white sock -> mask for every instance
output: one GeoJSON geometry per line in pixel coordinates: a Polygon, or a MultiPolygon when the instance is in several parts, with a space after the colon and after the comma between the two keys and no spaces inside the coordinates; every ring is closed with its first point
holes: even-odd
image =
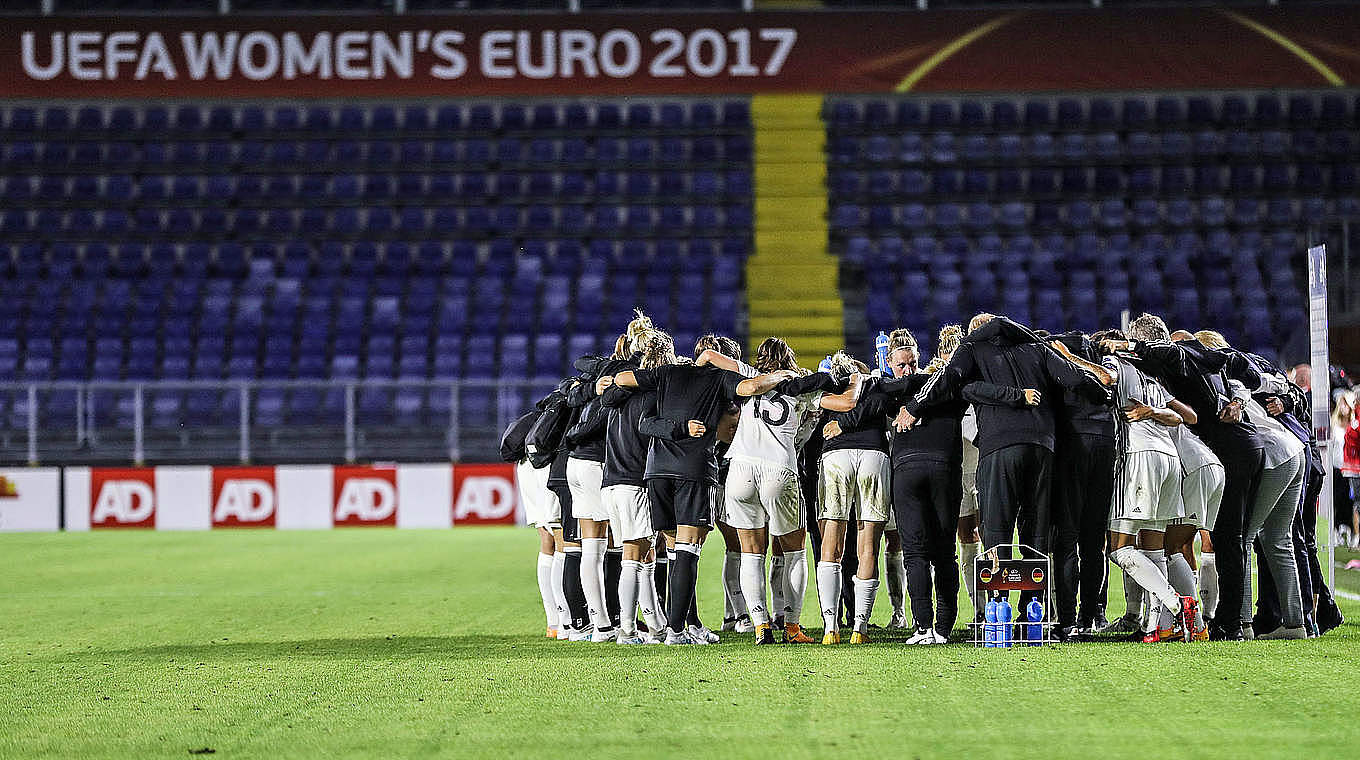
{"type": "Polygon", "coordinates": [[[838,562],[829,562],[819,561],[816,568],[818,597],[826,632],[839,631],[839,609],[841,596],[842,578],[842,565],[838,562]]]}
{"type": "MultiPolygon", "coordinates": [[[[1179,552],[1173,552],[1167,556],[1167,572],[1168,580],[1180,595],[1195,598],[1199,597],[1195,575],[1184,555],[1179,552]]],[[[1196,609],[1195,624],[1198,629],[1204,626],[1202,609],[1196,609]]]]}
{"type": "Polygon", "coordinates": [[[1158,567],[1149,557],[1135,547],[1125,546],[1114,551],[1110,556],[1124,573],[1129,576],[1140,586],[1175,615],[1180,612],[1180,601],[1179,596],[1158,567]]]}
{"type": "Polygon", "coordinates": [[[770,611],[766,603],[765,555],[750,553],[740,553],[739,579],[742,595],[746,602],[751,622],[757,626],[770,623],[770,611]]]}
{"type": "Polygon", "coordinates": [[[596,631],[608,630],[613,627],[604,599],[603,571],[604,555],[607,543],[606,538],[582,538],[582,549],[581,569],[580,573],[583,591],[586,599],[590,620],[596,631]]]}
{"type": "Polygon", "coordinates": [[[559,622],[559,630],[570,630],[572,621],[564,590],[563,576],[564,570],[565,552],[557,551],[552,555],[551,590],[555,604],[556,616],[559,622]]]}
{"type": "Polygon", "coordinates": [[[976,591],[975,586],[976,580],[974,571],[975,559],[981,552],[981,542],[960,542],[960,568],[970,601],[977,607],[985,605],[985,601],[980,606],[976,601],[976,591]]]}
{"type": "Polygon", "coordinates": [[[637,604],[639,593],[639,574],[641,570],[641,563],[635,560],[622,560],[619,584],[620,616],[620,637],[630,637],[636,634],[637,604]]]}
{"type": "Polygon", "coordinates": [[[867,633],[869,622],[879,583],[878,578],[868,579],[862,579],[857,577],[853,577],[855,606],[854,630],[860,633],[867,633]]]}
{"type": "Polygon", "coordinates": [[[653,636],[664,636],[664,630],[667,625],[665,613],[660,604],[655,582],[656,562],[640,563],[637,571],[638,601],[644,620],[653,636]]]}
{"type": "Polygon", "coordinates": [[[1200,557],[1200,564],[1198,580],[1201,591],[1202,607],[1202,613],[1209,618],[1214,618],[1219,598],[1219,583],[1216,562],[1216,554],[1212,552],[1203,552],[1200,557]]]}
{"type": "Polygon", "coordinates": [[[537,575],[538,585],[546,619],[547,627],[555,629],[558,625],[558,617],[553,585],[554,555],[547,555],[540,553],[537,560],[537,575]]]}
{"type": "Polygon", "coordinates": [[[786,559],[785,564],[786,594],[785,620],[786,624],[799,625],[801,620],[801,614],[805,598],[807,582],[807,561],[806,552],[801,549],[791,555],[784,555],[786,559]]]}
{"type": "MultiPolygon", "coordinates": [[[[1158,604],[1155,615],[1150,615],[1151,619],[1156,621],[1156,627],[1164,631],[1174,628],[1174,620],[1171,612],[1165,604],[1158,604]]],[[[1167,572],[1167,557],[1164,549],[1154,550],[1140,549],[1144,556],[1153,562],[1162,576],[1168,578],[1168,585],[1170,582],[1167,572]]]]}
{"type": "Polygon", "coordinates": [[[722,574],[725,602],[725,619],[731,619],[747,614],[748,607],[743,597],[743,590],[741,582],[741,552],[727,551],[725,554],[722,574]]]}
{"type": "Polygon", "coordinates": [[[894,615],[905,615],[905,592],[906,572],[902,552],[885,553],[886,577],[889,597],[894,615]]]}
{"type": "Polygon", "coordinates": [[[785,570],[786,557],[782,554],[774,554],[771,559],[769,586],[771,597],[771,608],[774,618],[780,618],[784,613],[784,608],[786,604],[785,593],[786,593],[785,570]]]}

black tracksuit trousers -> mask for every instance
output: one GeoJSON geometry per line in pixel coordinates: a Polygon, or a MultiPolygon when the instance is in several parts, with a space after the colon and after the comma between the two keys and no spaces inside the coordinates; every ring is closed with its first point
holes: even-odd
{"type": "Polygon", "coordinates": [[[1052,515],[1057,618],[1064,627],[1078,624],[1077,608],[1079,595],[1081,604],[1081,622],[1087,623],[1096,618],[1105,605],[1106,562],[1104,553],[1105,539],[1108,528],[1114,479],[1115,447],[1113,440],[1104,436],[1070,435],[1060,439],[1055,466],[1057,473],[1054,481],[1052,515]]]}
{"type": "Polygon", "coordinates": [[[902,546],[912,615],[916,628],[932,628],[943,636],[949,636],[956,620],[960,579],[955,550],[955,537],[962,494],[961,462],[926,461],[908,462],[894,468],[892,481],[894,510],[902,546]]]}
{"type": "Polygon", "coordinates": [[[1250,567],[1250,544],[1244,536],[1246,518],[1255,500],[1260,483],[1263,465],[1263,451],[1259,449],[1220,446],[1213,450],[1225,468],[1225,486],[1216,524],[1211,534],[1216,555],[1219,578],[1220,597],[1213,626],[1218,632],[1231,634],[1241,630],[1240,613],[1247,575],[1250,567]]]}

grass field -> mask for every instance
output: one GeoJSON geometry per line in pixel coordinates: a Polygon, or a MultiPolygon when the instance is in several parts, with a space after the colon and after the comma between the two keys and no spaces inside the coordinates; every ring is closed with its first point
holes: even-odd
{"type": "MultiPolygon", "coordinates": [[[[744,636],[713,647],[664,648],[560,643],[544,640],[533,567],[536,538],[529,530],[485,528],[446,531],[338,530],[326,532],[220,531],[199,533],[115,532],[0,535],[0,758],[183,757],[210,748],[216,757],[836,757],[1014,757],[1023,752],[1043,757],[1335,757],[1353,753],[1360,738],[1360,697],[1354,686],[1360,630],[1353,622],[1317,641],[1152,646],[1104,643],[993,651],[961,645],[916,649],[893,644],[754,648],[744,636]]],[[[720,618],[719,546],[705,551],[701,596],[709,622],[720,618]]],[[[1348,618],[1360,621],[1360,604],[1344,602],[1348,618]]]]}

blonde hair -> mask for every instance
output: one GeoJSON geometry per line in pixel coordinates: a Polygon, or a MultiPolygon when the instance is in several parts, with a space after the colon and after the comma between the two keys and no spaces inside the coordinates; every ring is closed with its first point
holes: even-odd
{"type": "Polygon", "coordinates": [[[1225,349],[1230,347],[1228,343],[1222,334],[1218,332],[1210,330],[1202,330],[1195,333],[1195,339],[1205,346],[1212,349],[1225,349]]]}
{"type": "Polygon", "coordinates": [[[1169,339],[1174,342],[1195,339],[1195,335],[1187,330],[1178,330],[1173,331],[1169,336],[1169,339]]]}
{"type": "Polygon", "coordinates": [[[629,353],[634,353],[643,349],[645,335],[655,330],[652,320],[639,309],[634,310],[635,317],[628,325],[623,335],[627,340],[629,353]]]}
{"type": "Polygon", "coordinates": [[[1332,425],[1339,427],[1349,427],[1355,415],[1354,400],[1354,394],[1349,391],[1340,391],[1336,397],[1336,405],[1332,412],[1331,417],[1332,425]]]}
{"type": "Polygon", "coordinates": [[[912,333],[907,328],[899,328],[892,331],[889,335],[889,342],[888,347],[889,353],[904,348],[910,348],[914,350],[918,349],[918,344],[912,333]]]}
{"type": "Polygon", "coordinates": [[[868,367],[842,349],[831,356],[831,372],[834,377],[844,379],[857,372],[867,375],[868,367]]]}
{"type": "Polygon", "coordinates": [[[948,357],[957,350],[964,336],[962,326],[955,324],[947,324],[942,326],[938,334],[936,354],[940,357],[948,357]]]}
{"type": "Polygon", "coordinates": [[[665,365],[674,364],[676,360],[673,339],[664,332],[657,330],[650,330],[639,335],[638,339],[641,343],[639,350],[642,354],[639,366],[643,369],[651,369],[665,365]]]}
{"type": "Polygon", "coordinates": [[[983,312],[976,315],[969,321],[968,332],[973,332],[994,319],[996,316],[990,313],[983,312]]]}

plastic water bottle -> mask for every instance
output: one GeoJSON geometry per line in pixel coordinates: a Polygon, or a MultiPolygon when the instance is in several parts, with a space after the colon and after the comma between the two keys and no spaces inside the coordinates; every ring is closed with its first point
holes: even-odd
{"type": "Polygon", "coordinates": [[[985,621],[984,630],[984,647],[994,647],[998,646],[999,632],[997,623],[998,619],[998,610],[999,606],[996,599],[989,599],[985,607],[984,617],[985,621]]]}
{"type": "Polygon", "coordinates": [[[888,367],[888,358],[889,354],[888,349],[890,341],[888,337],[884,332],[880,331],[875,341],[875,346],[877,357],[878,367],[883,377],[892,377],[888,367]]]}
{"type": "Polygon", "coordinates": [[[827,373],[831,372],[832,366],[831,358],[828,354],[818,365],[818,371],[827,373]]]}
{"type": "Polygon", "coordinates": [[[1007,598],[1003,596],[998,605],[997,617],[999,637],[997,647],[1011,647],[1013,643],[1012,625],[1014,621],[1012,608],[1007,598]]]}
{"type": "Polygon", "coordinates": [[[1027,620],[1031,623],[1026,628],[1027,639],[1030,643],[1029,646],[1039,646],[1043,640],[1042,625],[1038,624],[1042,621],[1044,612],[1043,605],[1037,597],[1031,600],[1026,609],[1027,615],[1027,620]]]}

